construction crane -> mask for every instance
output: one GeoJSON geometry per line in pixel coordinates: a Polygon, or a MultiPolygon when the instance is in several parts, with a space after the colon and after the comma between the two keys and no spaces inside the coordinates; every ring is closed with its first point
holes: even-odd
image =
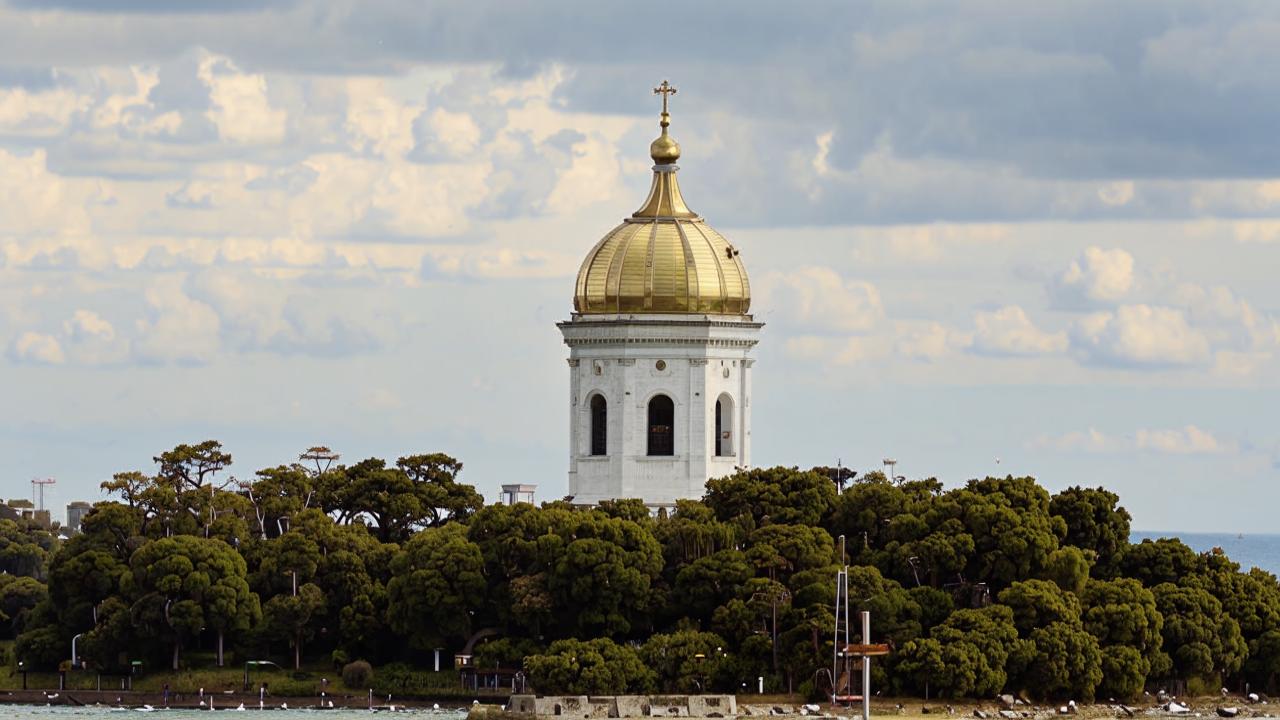
{"type": "Polygon", "coordinates": [[[36,506],[36,511],[41,511],[45,510],[44,499],[45,486],[56,484],[56,480],[52,478],[34,478],[30,481],[33,487],[33,502],[36,506]]]}

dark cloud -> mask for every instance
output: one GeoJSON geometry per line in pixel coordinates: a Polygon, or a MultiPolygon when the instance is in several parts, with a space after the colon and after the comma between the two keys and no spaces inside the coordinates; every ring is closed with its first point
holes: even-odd
{"type": "Polygon", "coordinates": [[[54,86],[56,81],[56,74],[51,67],[35,67],[20,65],[7,65],[0,65],[0,88],[9,87],[20,87],[30,90],[41,90],[54,86]]]}
{"type": "MultiPolygon", "coordinates": [[[[1226,4],[1066,2],[817,2],[786,7],[758,0],[733,4],[694,3],[550,2],[526,5],[480,0],[425,5],[407,0],[342,1],[323,5],[237,1],[232,9],[272,9],[253,17],[164,15],[150,2],[108,3],[107,8],[135,13],[128,23],[102,23],[100,17],[70,13],[56,24],[33,24],[19,14],[0,24],[0,61],[26,66],[148,62],[159,67],[161,80],[150,95],[157,114],[173,109],[183,116],[181,144],[217,141],[205,114],[209,95],[194,77],[199,49],[224,54],[246,71],[291,75],[314,73],[398,73],[422,65],[466,66],[452,85],[427,95],[427,110],[415,121],[412,160],[434,164],[470,151],[436,138],[429,119],[436,109],[467,113],[480,131],[479,148],[505,126],[510,108],[488,94],[494,82],[528,77],[556,63],[567,70],[553,103],[572,111],[652,116],[657,108],[648,88],[667,77],[681,89],[672,106],[690,177],[699,178],[702,211],[745,224],[1181,217],[1220,210],[1201,206],[1183,180],[1269,178],[1280,165],[1280,72],[1280,5],[1256,1],[1226,4]],[[1146,181],[1129,203],[1109,204],[1098,197],[1096,184],[1121,179],[1146,181]],[[819,137],[826,137],[823,175],[815,171],[819,137]]],[[[154,143],[94,163],[106,147],[50,148],[52,169],[123,176],[163,169],[178,177],[180,154],[157,150],[154,143]]],[[[297,161],[302,151],[293,125],[283,147],[252,150],[256,161],[282,165],[297,161]]],[[[484,212],[497,217],[530,205],[518,191],[484,212]]],[[[1229,206],[1220,212],[1249,216],[1259,209],[1229,206]]],[[[332,96],[299,89],[308,104],[332,96]]],[[[645,131],[633,145],[640,156],[652,131],[645,131]]],[[[76,0],[58,6],[75,10],[91,4],[76,0]]]]}
{"type": "Polygon", "coordinates": [[[102,14],[127,13],[191,14],[212,13],[233,13],[262,10],[273,7],[286,7],[295,4],[296,0],[184,0],[177,2],[170,0],[9,0],[8,5],[19,9],[46,10],[57,9],[102,14]]]}

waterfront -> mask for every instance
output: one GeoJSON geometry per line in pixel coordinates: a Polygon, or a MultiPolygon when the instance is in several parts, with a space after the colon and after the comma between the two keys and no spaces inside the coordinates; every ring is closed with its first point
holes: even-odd
{"type": "MultiPolygon", "coordinates": [[[[98,706],[73,707],[61,706],[7,705],[0,708],[0,715],[10,720],[50,720],[119,717],[124,713],[148,712],[144,709],[98,706]]],[[[229,708],[217,712],[235,712],[235,717],[247,720],[267,718],[282,720],[292,717],[315,717],[320,711],[311,708],[285,710],[277,709],[236,711],[229,708]]],[[[467,713],[460,710],[438,710],[412,708],[402,711],[398,709],[396,714],[436,720],[463,720],[467,713]]],[[[328,720],[344,720],[357,717],[369,717],[370,710],[362,708],[324,710],[322,716],[328,720]]],[[[154,712],[173,718],[191,718],[207,716],[208,710],[155,708],[154,712]]]]}

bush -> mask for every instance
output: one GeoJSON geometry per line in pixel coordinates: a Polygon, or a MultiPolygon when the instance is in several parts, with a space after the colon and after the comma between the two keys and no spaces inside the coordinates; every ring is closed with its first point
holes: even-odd
{"type": "Polygon", "coordinates": [[[657,684],[657,674],[642,662],[637,652],[631,647],[617,644],[605,637],[586,641],[573,639],[559,640],[553,643],[546,653],[529,656],[524,661],[530,684],[537,692],[545,694],[610,695],[630,693],[641,694],[651,691],[657,684]]]}
{"type": "Polygon", "coordinates": [[[442,691],[457,688],[457,674],[449,672],[436,672],[417,669],[405,663],[391,663],[380,668],[377,679],[371,686],[377,695],[391,695],[397,697],[409,697],[438,696],[442,691]]]}
{"type": "Polygon", "coordinates": [[[371,665],[366,661],[362,660],[358,660],[345,665],[342,670],[342,680],[344,685],[349,689],[355,690],[369,688],[373,675],[373,670],[371,665]]]}

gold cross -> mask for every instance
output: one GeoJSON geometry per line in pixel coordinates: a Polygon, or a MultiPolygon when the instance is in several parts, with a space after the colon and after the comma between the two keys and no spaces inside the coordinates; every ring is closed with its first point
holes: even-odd
{"type": "Polygon", "coordinates": [[[676,94],[677,90],[673,85],[672,87],[666,79],[661,84],[661,85],[653,89],[653,94],[661,94],[663,103],[662,112],[664,115],[668,113],[668,96],[676,94]]]}

